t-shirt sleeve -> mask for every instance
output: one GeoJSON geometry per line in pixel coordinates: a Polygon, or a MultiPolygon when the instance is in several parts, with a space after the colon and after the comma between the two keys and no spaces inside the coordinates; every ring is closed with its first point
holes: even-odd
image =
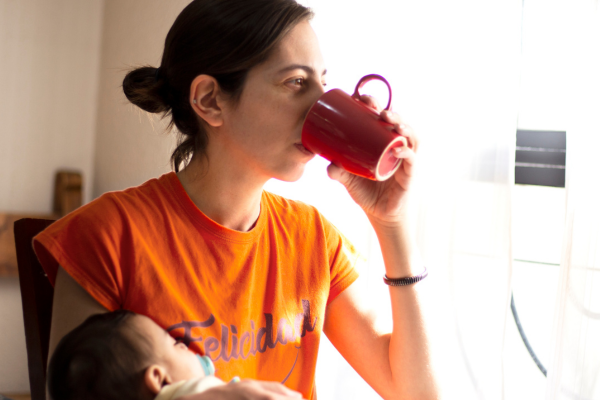
{"type": "Polygon", "coordinates": [[[123,219],[115,201],[109,193],[101,197],[58,220],[34,238],[33,243],[34,250],[52,285],[54,286],[59,265],[80,285],[95,299],[103,306],[112,311],[119,308],[123,303],[122,291],[123,285],[123,280],[120,268],[122,258],[127,256],[121,251],[125,240],[123,219]]]}
{"type": "Polygon", "coordinates": [[[358,278],[357,265],[363,258],[351,242],[331,223],[322,217],[326,236],[330,263],[330,289],[327,304],[332,301],[358,278]]]}

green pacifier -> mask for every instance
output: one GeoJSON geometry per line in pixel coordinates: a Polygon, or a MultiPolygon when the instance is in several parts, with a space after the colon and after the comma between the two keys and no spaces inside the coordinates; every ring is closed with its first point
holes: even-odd
{"type": "Polygon", "coordinates": [[[215,371],[215,368],[213,363],[209,357],[207,356],[196,355],[204,371],[206,376],[213,375],[214,375],[215,371]]]}

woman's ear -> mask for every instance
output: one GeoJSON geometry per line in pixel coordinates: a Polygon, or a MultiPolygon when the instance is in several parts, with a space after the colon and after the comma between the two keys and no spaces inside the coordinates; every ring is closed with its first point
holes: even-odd
{"type": "Polygon", "coordinates": [[[155,395],[159,393],[163,386],[173,383],[171,379],[166,370],[162,367],[158,365],[154,364],[149,367],[145,370],[144,377],[145,386],[155,395]]]}
{"type": "Polygon", "coordinates": [[[220,89],[217,81],[214,77],[207,75],[198,75],[192,82],[190,89],[190,98],[189,100],[192,108],[196,113],[199,116],[211,126],[216,127],[221,126],[223,123],[222,111],[217,100],[220,94],[220,89]]]}

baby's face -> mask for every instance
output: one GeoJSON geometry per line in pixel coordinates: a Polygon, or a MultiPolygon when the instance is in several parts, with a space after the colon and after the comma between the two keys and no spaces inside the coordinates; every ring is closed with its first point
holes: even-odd
{"type": "Polygon", "coordinates": [[[199,361],[194,352],[188,349],[186,345],[173,339],[168,333],[149,318],[138,314],[135,318],[136,328],[147,337],[152,346],[153,356],[157,364],[165,368],[170,377],[173,382],[201,377],[205,375],[202,366],[199,361]]]}

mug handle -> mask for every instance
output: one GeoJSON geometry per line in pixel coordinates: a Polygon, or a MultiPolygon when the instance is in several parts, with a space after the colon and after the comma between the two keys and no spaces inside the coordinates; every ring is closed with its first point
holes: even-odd
{"type": "Polygon", "coordinates": [[[386,84],[388,88],[389,94],[389,98],[387,106],[384,110],[389,110],[391,105],[392,97],[392,90],[390,85],[388,81],[383,77],[379,75],[375,74],[371,74],[363,77],[358,82],[354,92],[352,96],[358,98],[360,95],[359,90],[368,82],[372,80],[379,80],[386,84]]]}

